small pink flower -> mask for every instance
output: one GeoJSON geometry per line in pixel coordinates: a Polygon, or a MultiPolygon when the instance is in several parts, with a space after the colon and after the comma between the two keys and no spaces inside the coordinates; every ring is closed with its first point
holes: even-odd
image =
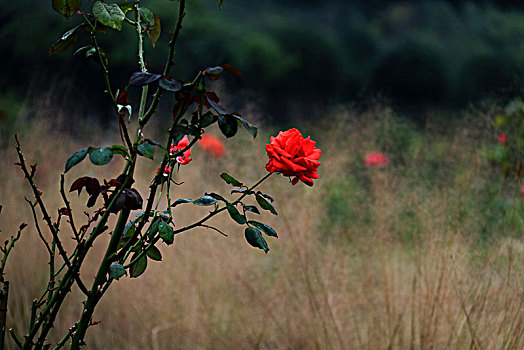
{"type": "Polygon", "coordinates": [[[388,163],[388,159],[386,155],[380,152],[371,152],[366,155],[364,159],[364,162],[367,167],[383,167],[387,165],[388,163]]]}
{"type": "MultiPolygon", "coordinates": [[[[187,135],[185,135],[178,143],[175,147],[175,145],[171,145],[170,150],[170,155],[174,155],[175,154],[179,151],[185,148],[189,145],[189,140],[187,135]]],[[[190,157],[191,155],[191,149],[186,149],[188,150],[184,151],[182,155],[176,157],[176,161],[181,165],[185,165],[189,164],[192,160],[190,157]]]]}
{"type": "Polygon", "coordinates": [[[502,132],[498,134],[498,142],[501,144],[506,144],[507,142],[507,134],[503,132],[502,132]]]}

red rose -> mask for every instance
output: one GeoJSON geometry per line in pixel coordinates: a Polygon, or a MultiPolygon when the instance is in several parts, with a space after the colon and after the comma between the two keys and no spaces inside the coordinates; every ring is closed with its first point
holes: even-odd
{"type": "MultiPolygon", "coordinates": [[[[171,145],[170,150],[170,155],[174,155],[175,154],[179,151],[187,147],[189,144],[188,136],[186,135],[178,142],[177,146],[171,145]]],[[[189,164],[192,160],[193,159],[189,158],[191,155],[191,149],[186,149],[188,150],[184,151],[182,155],[176,157],[176,160],[179,164],[184,165],[189,164]]]]}
{"type": "Polygon", "coordinates": [[[388,164],[388,158],[383,153],[379,152],[374,152],[367,154],[364,159],[364,162],[367,167],[382,167],[388,164]]]}
{"type": "Polygon", "coordinates": [[[502,132],[498,134],[498,142],[502,144],[506,144],[507,142],[507,134],[502,132]]]}
{"type": "Polygon", "coordinates": [[[271,173],[277,172],[287,176],[294,177],[291,181],[294,186],[300,180],[309,186],[313,186],[313,179],[318,179],[319,177],[317,170],[321,164],[318,160],[321,156],[321,150],[315,148],[316,142],[312,141],[309,136],[306,140],[297,129],[291,129],[284,132],[280,132],[276,138],[270,137],[270,144],[266,144],[266,149],[269,159],[265,169],[271,173]]]}
{"type": "Polygon", "coordinates": [[[212,134],[204,134],[201,139],[198,143],[201,148],[207,153],[217,158],[222,158],[225,154],[225,147],[223,142],[212,134]]]}

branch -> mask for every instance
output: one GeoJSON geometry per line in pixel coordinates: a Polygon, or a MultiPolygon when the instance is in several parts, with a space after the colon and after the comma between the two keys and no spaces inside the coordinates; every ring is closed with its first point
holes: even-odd
{"type": "Polygon", "coordinates": [[[69,215],[69,223],[73,232],[74,235],[77,242],[80,242],[80,237],[74,223],[73,214],[70,205],[70,203],[67,198],[65,190],[65,177],[63,173],[61,174],[60,191],[61,195],[69,215]]]}
{"type": "MultiPolygon", "coordinates": [[[[21,146],[19,141],[16,135],[15,136],[17,153],[20,161],[18,164],[22,170],[33,191],[37,202],[44,217],[44,220],[47,224],[52,234],[54,240],[61,256],[68,268],[71,269],[71,263],[63,246],[58,235],[58,229],[52,222],[41,197],[41,193],[36,185],[33,180],[34,169],[31,174],[28,171],[23,154],[21,150],[21,146]]],[[[83,283],[80,279],[77,272],[73,275],[79,287],[84,294],[87,293],[87,289],[83,283]]]]}
{"type": "MultiPolygon", "coordinates": [[[[226,210],[227,206],[221,208],[209,213],[209,214],[197,222],[174,231],[174,235],[184,232],[196,227],[204,227],[213,229],[218,230],[213,227],[202,224],[222,211],[226,210]]],[[[124,268],[128,268],[137,261],[153,246],[157,243],[161,236],[156,235],[146,247],[146,248],[136,255],[134,259],[124,266],[124,268]]],[[[238,203],[251,191],[272,175],[274,173],[268,173],[261,179],[257,183],[252,186],[235,201],[230,204],[234,205],[238,203]]],[[[220,230],[219,232],[223,234],[220,230]]]]}
{"type": "Polygon", "coordinates": [[[20,238],[21,233],[24,228],[27,227],[27,224],[23,223],[19,226],[19,229],[16,236],[11,236],[8,244],[6,241],[6,245],[4,248],[0,248],[3,253],[3,255],[0,266],[0,282],[4,282],[4,274],[5,266],[7,262],[7,259],[11,251],[15,244],[20,238]]]}
{"type": "MultiPolygon", "coordinates": [[[[168,75],[171,68],[174,64],[174,60],[175,48],[176,44],[180,31],[182,28],[182,22],[185,16],[185,0],[180,0],[179,12],[178,17],[177,23],[168,45],[170,49],[169,50],[168,57],[164,68],[163,75],[166,76],[168,75]]],[[[156,91],[154,95],[153,100],[149,108],[142,119],[139,119],[139,124],[141,128],[147,123],[156,110],[161,96],[163,91],[163,89],[159,86],[156,91]]]]}

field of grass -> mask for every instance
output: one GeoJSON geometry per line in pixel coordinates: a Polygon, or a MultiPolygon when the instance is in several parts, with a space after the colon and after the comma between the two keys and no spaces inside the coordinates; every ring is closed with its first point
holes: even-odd
{"type": "MultiPolygon", "coordinates": [[[[281,176],[272,176],[261,188],[274,196],[278,216],[263,213],[263,221],[277,229],[279,239],[267,239],[271,249],[267,255],[244,242],[243,229],[224,216],[215,219],[214,226],[223,228],[227,238],[211,230],[199,229],[176,236],[174,245],[162,248],[163,262],[150,264],[145,274],[137,279],[124,278],[114,283],[94,315],[99,324],[88,330],[88,349],[489,349],[519,349],[524,347],[524,274],[523,207],[519,181],[505,176],[485,155],[496,145],[496,134],[491,127],[491,113],[469,111],[454,126],[431,123],[421,130],[395,114],[390,108],[379,106],[361,114],[348,109],[335,109],[320,123],[299,126],[305,135],[311,134],[323,152],[320,178],[312,188],[291,184],[281,176]],[[362,156],[371,151],[383,151],[389,158],[388,166],[381,169],[365,168],[362,156]]],[[[90,138],[74,139],[63,130],[69,115],[53,112],[28,125],[16,125],[28,163],[38,162],[37,181],[53,214],[62,206],[58,195],[59,175],[68,156],[85,145],[102,146],[118,143],[118,134],[94,133],[90,138]]],[[[245,135],[228,141],[225,159],[211,159],[195,148],[192,163],[182,168],[177,180],[185,183],[175,188],[172,197],[196,197],[210,190],[225,194],[231,189],[217,176],[224,170],[246,183],[253,183],[265,174],[266,155],[263,146],[278,129],[266,127],[254,141],[245,135]]],[[[47,269],[45,252],[33,227],[28,227],[9,259],[6,277],[11,283],[8,323],[21,336],[29,321],[29,308],[44,282],[47,269]]],[[[0,150],[0,204],[4,206],[0,218],[1,239],[14,233],[21,222],[32,223],[31,213],[23,198],[31,194],[14,162],[16,157],[13,147],[0,150]]],[[[74,290],[56,323],[52,339],[59,340],[79,316],[82,296],[74,290]]],[[[67,174],[67,185],[82,175],[110,178],[118,175],[121,160],[115,160],[103,169],[82,163],[67,174]]],[[[137,189],[144,194],[158,164],[144,159],[137,181],[137,189]]],[[[188,205],[175,212],[178,226],[205,215],[206,209],[188,205]]],[[[75,219],[81,222],[86,197],[71,195],[75,219]]],[[[81,276],[87,280],[94,274],[93,265],[102,257],[95,250],[81,276]]],[[[108,236],[97,241],[98,252],[104,248],[108,236]]],[[[70,233],[61,231],[65,241],[70,233]]],[[[8,348],[15,347],[9,338],[8,348]]]]}

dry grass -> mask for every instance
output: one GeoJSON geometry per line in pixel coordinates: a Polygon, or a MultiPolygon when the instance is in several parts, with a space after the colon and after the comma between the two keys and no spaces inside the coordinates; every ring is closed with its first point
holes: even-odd
{"type": "MultiPolygon", "coordinates": [[[[487,216],[498,204],[492,203],[485,209],[477,195],[489,186],[497,196],[513,203],[511,213],[519,215],[521,208],[514,195],[516,185],[499,177],[482,157],[483,143],[473,128],[458,130],[454,135],[414,138],[405,149],[394,143],[394,135],[388,133],[394,122],[391,111],[381,107],[356,123],[348,111],[336,111],[336,127],[318,127],[315,136],[324,151],[321,178],[314,187],[292,186],[283,177],[272,177],[262,188],[275,197],[279,217],[263,213],[263,220],[279,232],[280,239],[268,239],[271,250],[267,256],[245,244],[242,229],[223,217],[215,222],[229,234],[228,239],[210,230],[197,230],[177,236],[173,246],[162,247],[163,263],[152,262],[144,275],[137,279],[123,279],[114,284],[94,315],[102,324],[88,331],[88,349],[240,349],[247,348],[282,349],[519,349],[524,347],[522,264],[524,260],[524,250],[517,224],[507,222],[505,216],[487,216]],[[392,163],[387,169],[372,171],[362,167],[362,153],[377,149],[389,150],[392,163]],[[479,240],[482,231],[488,229],[489,239],[479,240]],[[380,136],[383,130],[391,139],[380,136]]],[[[206,190],[228,190],[218,177],[219,171],[227,171],[249,184],[264,174],[265,155],[262,147],[267,135],[253,141],[243,137],[229,142],[227,159],[219,161],[207,160],[195,150],[193,163],[183,168],[179,179],[185,182],[173,197],[197,196],[206,190]]],[[[28,228],[9,261],[7,277],[11,282],[9,325],[22,335],[31,302],[44,282],[47,262],[35,231],[28,228]]],[[[57,196],[58,174],[69,153],[84,146],[41,125],[33,125],[21,134],[28,161],[40,163],[38,181],[51,208],[61,207],[57,196]]],[[[14,165],[14,151],[2,151],[0,199],[3,207],[0,224],[4,237],[13,232],[21,221],[31,222],[30,214],[22,199],[28,191],[14,165]]],[[[56,323],[54,340],[63,335],[79,315],[81,296],[74,292],[56,323]]],[[[104,169],[81,165],[70,172],[68,182],[81,175],[113,176],[118,174],[118,161],[104,169]]],[[[189,207],[177,214],[181,224],[204,214],[205,209],[189,207]]],[[[142,194],[146,193],[148,175],[157,170],[153,163],[145,162],[138,188],[142,194]]],[[[95,252],[82,275],[88,280],[100,255],[95,252]]],[[[81,220],[83,197],[78,200],[72,196],[77,220],[81,220]]],[[[94,139],[91,144],[109,145],[118,138],[94,139]]],[[[102,250],[106,241],[100,240],[97,247],[102,250]]]]}

